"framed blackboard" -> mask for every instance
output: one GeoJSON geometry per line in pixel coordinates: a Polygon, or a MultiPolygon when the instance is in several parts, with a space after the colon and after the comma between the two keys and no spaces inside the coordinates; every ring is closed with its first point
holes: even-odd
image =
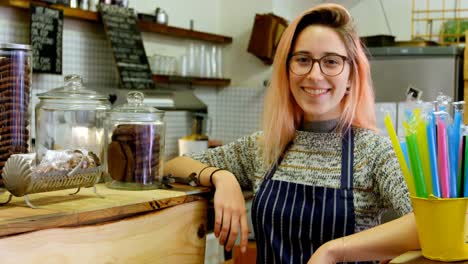
{"type": "Polygon", "coordinates": [[[152,75],[143,45],[141,34],[138,28],[136,18],[133,9],[101,4],[99,8],[108,40],[112,49],[117,68],[119,75],[121,87],[128,89],[145,89],[154,88],[154,84],[152,79],[152,75]]]}
{"type": "Polygon", "coordinates": [[[31,19],[30,28],[30,39],[33,55],[33,71],[37,73],[47,73],[62,74],[62,51],[63,29],[63,11],[41,6],[31,5],[30,12],[31,19]]]}

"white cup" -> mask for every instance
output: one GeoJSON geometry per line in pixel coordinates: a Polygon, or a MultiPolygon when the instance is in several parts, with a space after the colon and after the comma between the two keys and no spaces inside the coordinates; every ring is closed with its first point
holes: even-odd
{"type": "Polygon", "coordinates": [[[185,154],[198,153],[205,151],[208,147],[208,140],[192,140],[180,139],[178,140],[179,150],[179,156],[181,156],[185,154]]]}

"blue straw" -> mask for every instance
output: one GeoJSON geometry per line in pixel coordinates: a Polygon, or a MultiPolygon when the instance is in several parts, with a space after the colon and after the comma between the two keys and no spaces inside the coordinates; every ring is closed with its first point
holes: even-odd
{"type": "Polygon", "coordinates": [[[401,141],[400,144],[401,148],[405,158],[407,164],[409,165],[410,163],[408,153],[407,146],[405,141],[401,141]]]}
{"type": "Polygon", "coordinates": [[[464,177],[464,188],[463,193],[464,197],[468,197],[468,139],[465,135],[464,138],[465,136],[465,150],[464,148],[465,154],[465,160],[464,177]]]}
{"type": "Polygon", "coordinates": [[[459,189],[458,170],[459,149],[461,116],[459,112],[455,111],[454,116],[454,121],[453,125],[448,127],[448,134],[450,150],[449,149],[450,171],[451,171],[449,180],[450,186],[450,198],[458,198],[459,189]]]}
{"type": "Polygon", "coordinates": [[[438,172],[437,159],[436,141],[435,128],[434,121],[433,123],[430,119],[426,126],[428,143],[431,172],[432,188],[434,196],[439,197],[441,197],[438,172]]]}

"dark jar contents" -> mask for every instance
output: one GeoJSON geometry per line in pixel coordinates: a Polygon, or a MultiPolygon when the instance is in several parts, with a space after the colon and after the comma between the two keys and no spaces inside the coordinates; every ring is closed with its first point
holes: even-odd
{"type": "Polygon", "coordinates": [[[137,91],[130,91],[127,95],[127,103],[123,105],[114,107],[109,113],[106,120],[108,135],[107,139],[109,143],[107,149],[108,175],[106,175],[107,186],[114,189],[135,190],[142,190],[155,189],[159,187],[160,179],[163,170],[165,127],[164,116],[164,112],[153,107],[144,104],[144,93],[137,91]]]}
{"type": "Polygon", "coordinates": [[[29,45],[15,44],[0,44],[0,186],[4,186],[1,176],[5,163],[12,154],[24,153],[28,153],[30,149],[30,107],[31,85],[31,54],[29,45]]]}
{"type": "Polygon", "coordinates": [[[112,133],[112,140],[109,145],[108,150],[108,170],[112,179],[121,182],[135,183],[145,185],[150,185],[155,184],[159,176],[160,166],[160,141],[161,137],[156,127],[150,124],[146,125],[126,124],[117,126],[112,133]]]}

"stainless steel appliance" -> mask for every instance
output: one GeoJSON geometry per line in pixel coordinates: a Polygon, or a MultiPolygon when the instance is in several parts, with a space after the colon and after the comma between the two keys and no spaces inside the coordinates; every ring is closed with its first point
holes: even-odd
{"type": "Polygon", "coordinates": [[[435,100],[436,96],[441,92],[452,97],[454,101],[463,100],[463,48],[452,46],[454,47],[387,47],[369,48],[372,76],[375,92],[377,102],[400,102],[406,100],[406,92],[409,86],[416,88],[423,91],[421,100],[426,101],[430,101],[435,100]]]}
{"type": "MultiPolygon", "coordinates": [[[[197,97],[195,95],[192,90],[179,88],[157,87],[157,89],[149,90],[139,90],[145,93],[145,98],[144,103],[150,106],[156,107],[161,110],[169,111],[173,110],[182,111],[186,111],[203,113],[207,113],[207,106],[197,97]]],[[[116,89],[118,90],[112,91],[112,95],[115,99],[114,105],[120,105],[126,103],[126,95],[131,90],[125,89],[116,89]]]]}

